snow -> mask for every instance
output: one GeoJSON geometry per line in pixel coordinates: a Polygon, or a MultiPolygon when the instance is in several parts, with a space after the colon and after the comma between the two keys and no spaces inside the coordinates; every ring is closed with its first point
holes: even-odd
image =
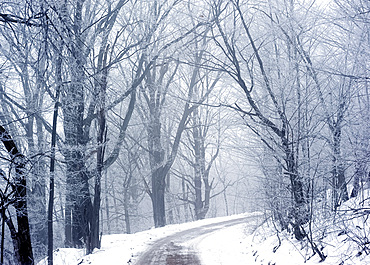
{"type": "MultiPolygon", "coordinates": [[[[134,234],[106,235],[102,237],[102,249],[96,250],[90,255],[84,256],[83,250],[69,249],[59,249],[54,252],[54,264],[59,265],[72,264],[70,265],[85,264],[97,265],[104,264],[134,264],[139,254],[145,251],[157,240],[181,231],[209,224],[251,216],[255,217],[253,221],[228,227],[220,226],[220,229],[184,242],[182,245],[197,251],[203,265],[226,265],[230,264],[237,265],[251,264],[266,265],[312,265],[316,264],[331,265],[363,265],[370,264],[370,255],[361,249],[355,240],[369,240],[369,214],[353,215],[353,211],[358,205],[355,200],[350,200],[340,210],[351,218],[338,217],[338,222],[334,224],[324,219],[318,221],[315,225],[320,227],[319,231],[325,230],[325,235],[318,240],[318,235],[314,234],[315,242],[327,257],[324,262],[320,262],[318,255],[314,255],[307,240],[299,242],[289,233],[283,231],[279,233],[281,243],[278,249],[279,241],[276,231],[270,222],[262,222],[265,216],[260,213],[248,213],[226,217],[208,219],[184,224],[170,225],[162,228],[152,229],[134,234]]],[[[47,265],[46,259],[37,265],[47,265]]]]}
{"type": "Polygon", "coordinates": [[[245,243],[246,239],[246,235],[244,233],[245,225],[244,224],[222,229],[207,236],[198,244],[198,248],[200,251],[200,258],[203,264],[208,264],[220,265],[225,264],[246,264],[246,247],[245,243]]]}

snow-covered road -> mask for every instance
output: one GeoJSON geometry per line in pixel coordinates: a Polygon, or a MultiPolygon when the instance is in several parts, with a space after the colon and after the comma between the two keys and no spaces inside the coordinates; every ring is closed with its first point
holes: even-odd
{"type": "MultiPolygon", "coordinates": [[[[203,242],[207,241],[207,239],[212,238],[217,234],[223,231],[226,231],[235,226],[245,225],[249,223],[254,226],[256,217],[252,216],[246,217],[244,216],[240,218],[208,224],[178,232],[155,241],[146,251],[139,255],[139,256],[134,264],[139,265],[148,265],[152,264],[159,265],[178,265],[182,264],[187,265],[192,265],[209,264],[210,257],[205,249],[207,249],[203,242]]],[[[209,239],[207,245],[211,250],[215,243],[219,246],[223,244],[220,242],[209,242],[209,239]]]]}

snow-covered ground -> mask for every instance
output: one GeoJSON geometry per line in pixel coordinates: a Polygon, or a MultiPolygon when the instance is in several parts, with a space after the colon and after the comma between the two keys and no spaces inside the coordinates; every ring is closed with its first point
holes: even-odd
{"type": "MultiPolygon", "coordinates": [[[[73,265],[82,264],[100,265],[107,264],[134,264],[138,255],[143,252],[158,239],[189,229],[196,227],[228,220],[237,219],[241,217],[255,216],[255,220],[245,224],[240,224],[220,229],[183,243],[189,247],[196,249],[203,265],[242,265],[247,264],[270,265],[298,265],[302,264],[347,265],[353,264],[360,265],[370,265],[369,240],[370,228],[369,213],[353,215],[355,208],[359,206],[354,199],[342,206],[341,211],[350,218],[338,217],[339,222],[334,225],[325,221],[315,224],[325,228],[316,231],[325,231],[325,236],[313,235],[318,248],[328,257],[322,263],[317,254],[314,256],[308,241],[299,242],[294,239],[292,235],[285,232],[278,233],[282,244],[276,249],[279,244],[279,240],[275,230],[268,221],[256,229],[257,224],[262,223],[264,216],[260,213],[249,213],[226,217],[216,218],[176,225],[170,225],[163,228],[152,229],[134,234],[110,235],[103,236],[101,250],[95,250],[93,254],[84,256],[84,250],[68,249],[57,249],[54,254],[54,265],[61,265],[69,264],[73,265]],[[361,249],[355,241],[363,240],[366,248],[361,249]]],[[[47,265],[45,260],[38,265],[47,265]]]]}
{"type": "MultiPolygon", "coordinates": [[[[84,250],[68,249],[64,248],[56,250],[54,253],[54,265],[66,265],[89,264],[93,265],[116,264],[134,264],[138,254],[144,251],[155,241],[178,232],[204,225],[216,223],[229,220],[237,219],[244,216],[260,216],[262,213],[245,213],[247,214],[236,215],[209,219],[182,224],[170,225],[166,226],[166,227],[153,229],[133,234],[104,235],[102,238],[102,246],[100,250],[96,249],[93,254],[85,256],[84,250]]],[[[40,265],[47,265],[47,261],[46,259],[37,264],[40,265]]]]}
{"type": "MultiPolygon", "coordinates": [[[[226,230],[220,232],[214,235],[219,238],[208,238],[209,242],[220,239],[224,237],[233,245],[230,249],[235,249],[238,256],[242,253],[244,258],[244,262],[234,263],[227,263],[227,257],[221,258],[222,262],[217,263],[206,255],[207,264],[245,264],[278,265],[311,265],[315,264],[334,265],[370,265],[370,190],[365,190],[364,192],[346,202],[338,209],[337,214],[326,218],[320,217],[315,217],[312,226],[312,234],[313,242],[317,247],[326,257],[322,263],[319,256],[313,253],[310,242],[306,239],[302,241],[297,241],[292,234],[285,231],[279,233],[278,235],[271,222],[266,222],[254,232],[246,231],[243,233],[243,227],[237,227],[229,228],[230,232],[238,239],[233,241],[226,230]],[[238,241],[241,243],[238,248],[238,241]]],[[[221,246],[218,247],[218,254],[222,251],[221,246]]],[[[306,225],[305,229],[307,233],[309,229],[306,225]]],[[[204,240],[202,244],[206,245],[208,243],[204,240]]]]}

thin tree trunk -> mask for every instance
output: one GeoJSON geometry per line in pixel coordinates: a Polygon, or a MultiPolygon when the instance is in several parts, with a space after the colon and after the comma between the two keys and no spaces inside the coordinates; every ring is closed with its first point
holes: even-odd
{"type": "Polygon", "coordinates": [[[110,207],[109,203],[108,194],[108,181],[107,172],[105,172],[105,199],[106,215],[107,221],[106,219],[107,225],[108,234],[111,234],[111,230],[110,217],[110,212],[109,207],[110,207]]]}
{"type": "Polygon", "coordinates": [[[127,187],[125,187],[124,192],[124,212],[125,220],[126,232],[127,234],[131,234],[131,226],[130,222],[129,207],[129,195],[127,187]]]}
{"type": "Polygon", "coordinates": [[[53,265],[53,219],[54,197],[54,191],[55,169],[55,153],[56,143],[57,125],[59,97],[60,90],[58,88],[56,92],[54,111],[52,130],[51,148],[50,171],[50,182],[49,192],[48,215],[48,264],[53,265]]]}
{"type": "Polygon", "coordinates": [[[60,92],[62,84],[62,62],[61,51],[60,49],[56,63],[56,80],[57,84],[55,98],[54,112],[53,117],[52,132],[51,147],[50,170],[49,196],[48,209],[48,264],[53,265],[53,222],[53,216],[55,184],[55,154],[57,130],[57,123],[59,106],[59,102],[60,92]]]}

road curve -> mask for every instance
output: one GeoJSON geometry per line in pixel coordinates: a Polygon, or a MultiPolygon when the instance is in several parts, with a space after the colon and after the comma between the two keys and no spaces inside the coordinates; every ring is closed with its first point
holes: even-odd
{"type": "Polygon", "coordinates": [[[197,250],[184,246],[186,242],[208,234],[220,229],[244,223],[256,218],[256,216],[249,216],[230,220],[213,223],[185,230],[155,241],[149,249],[139,255],[138,259],[133,263],[136,265],[201,265],[201,261],[197,255],[197,250]]]}

